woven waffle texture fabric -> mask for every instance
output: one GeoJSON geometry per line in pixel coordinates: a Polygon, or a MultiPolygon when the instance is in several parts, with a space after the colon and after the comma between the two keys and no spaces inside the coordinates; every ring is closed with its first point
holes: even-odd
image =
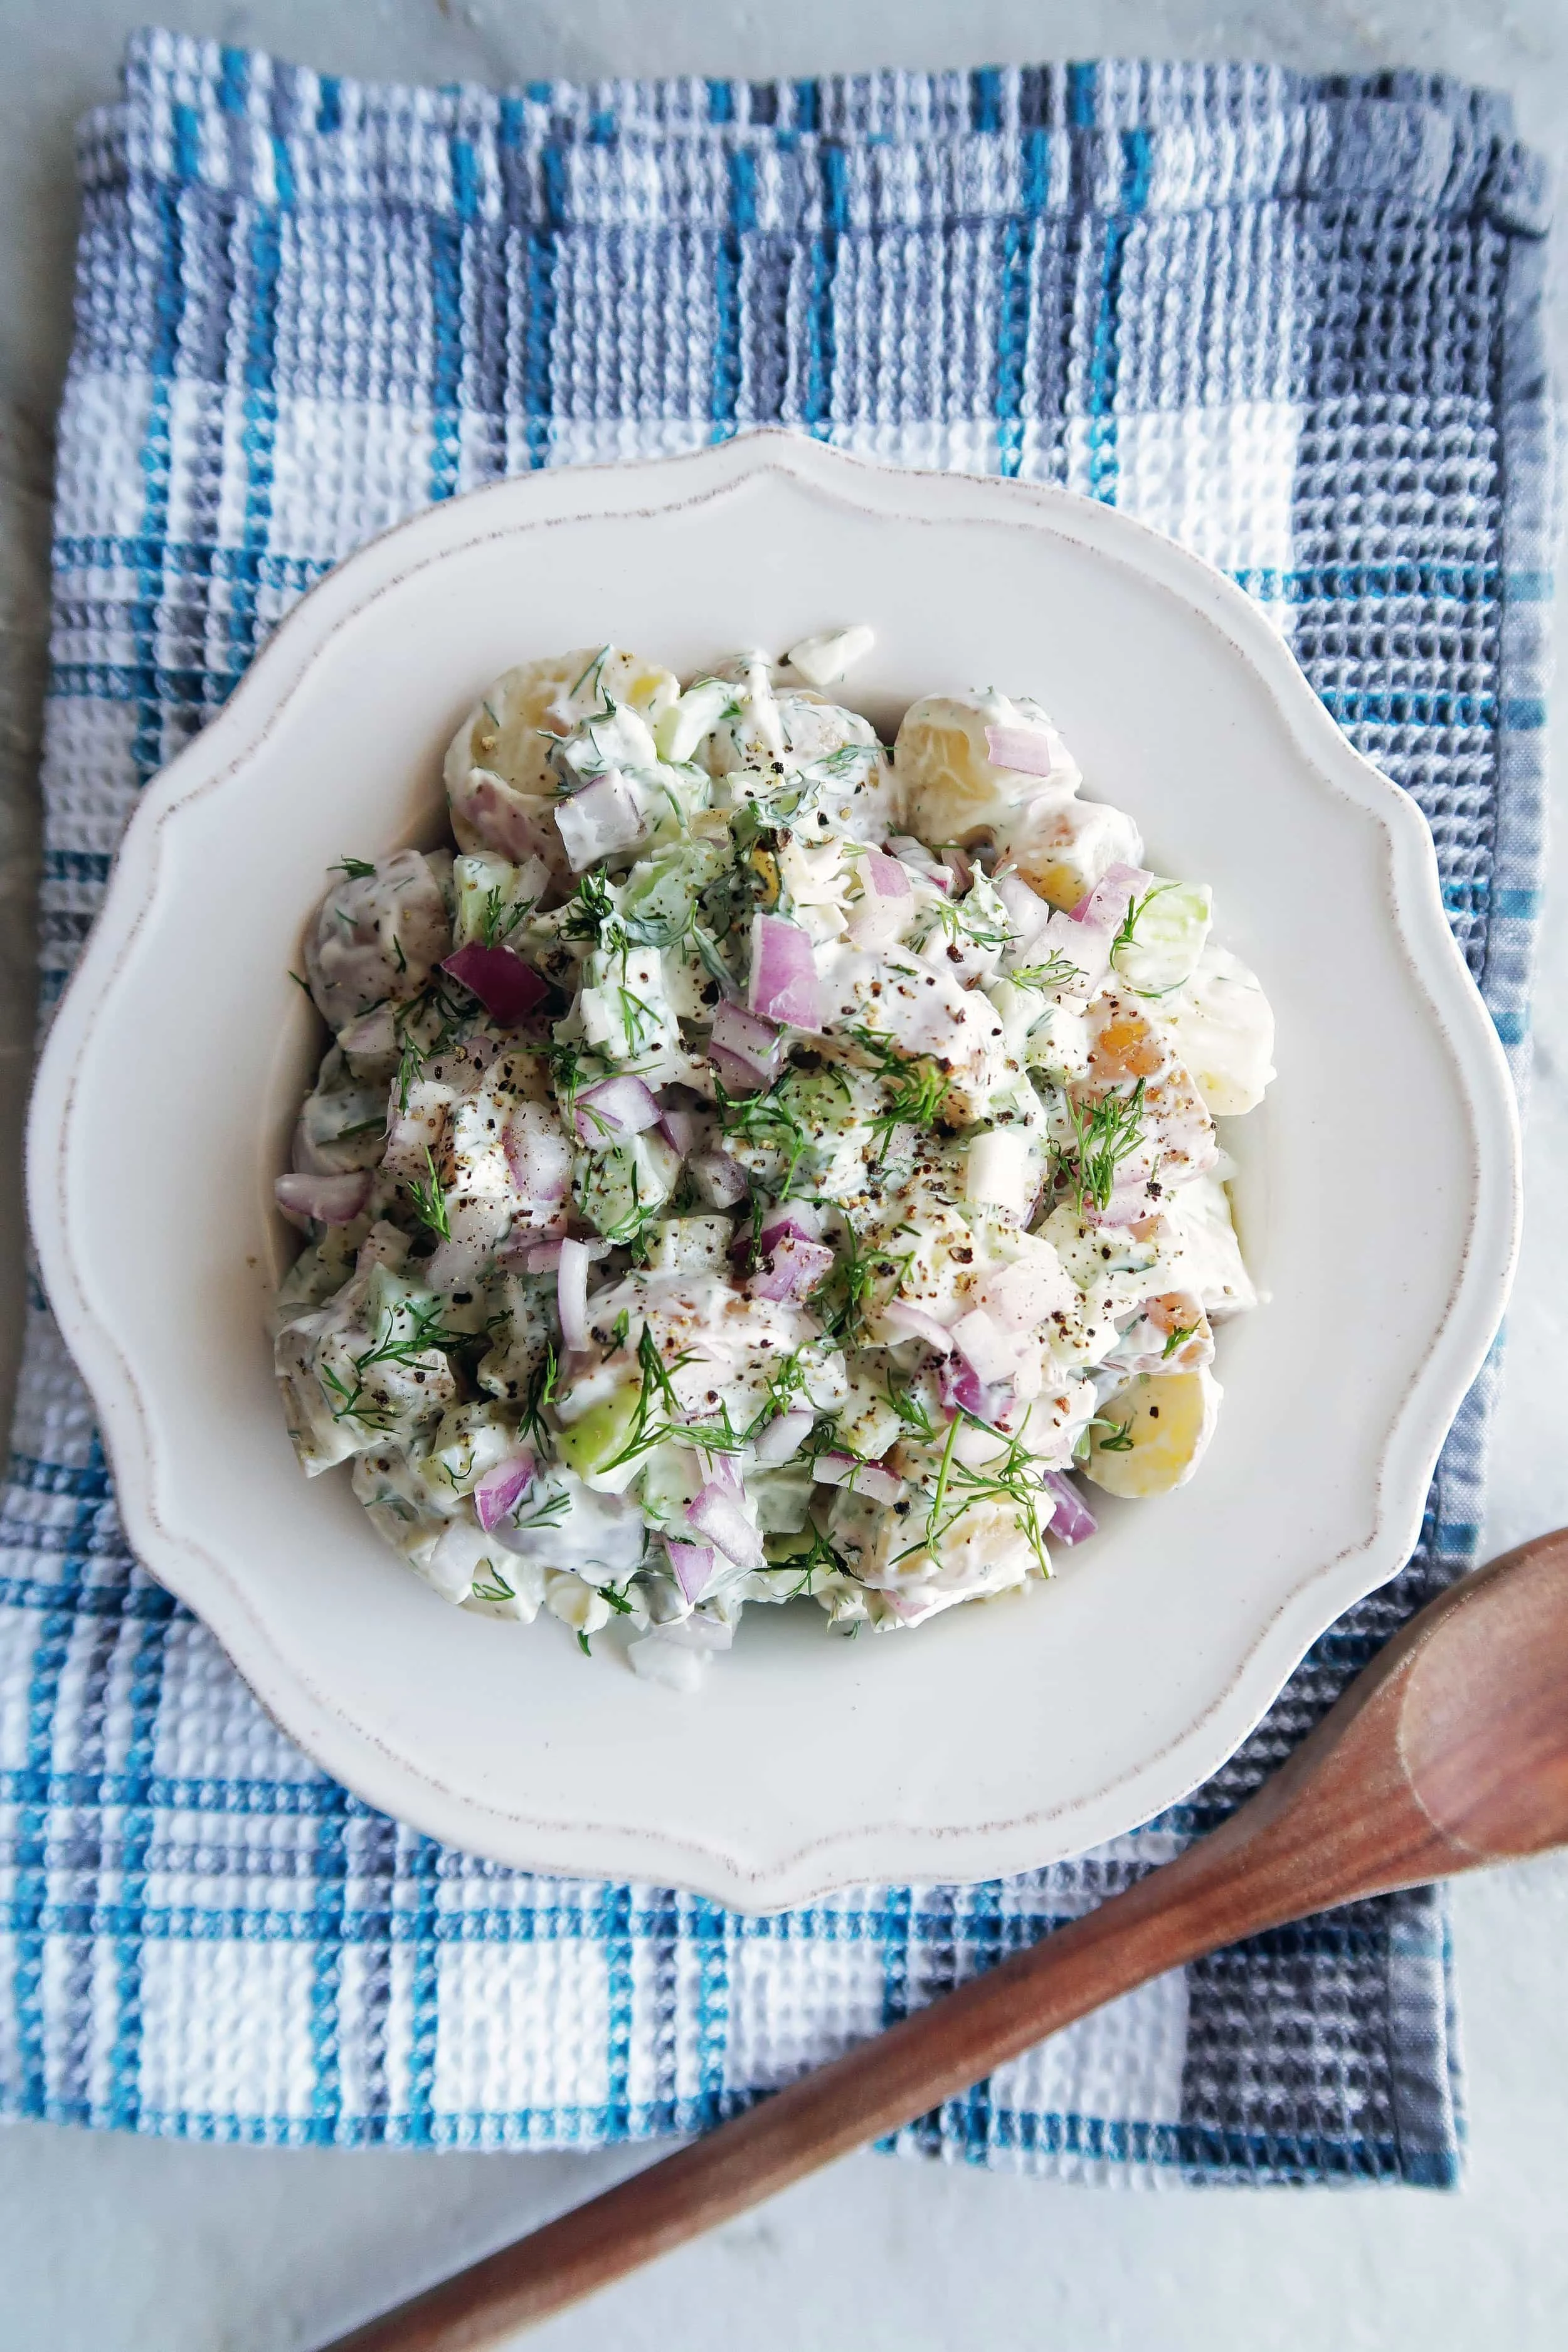
{"type": "MultiPolygon", "coordinates": [[[[1544,185],[1499,100],[1426,77],[1318,80],[1274,68],[1110,65],[754,85],[701,81],[431,90],[364,87],[154,32],[132,45],[123,101],[84,124],[77,338],[60,425],[43,930],[46,1004],[67,979],[140,788],[223,700],[279,616],[332,562],[399,516],[510,471],[679,449],[773,423],[897,462],[1047,479],[1129,509],[1226,568],[1265,607],[1351,740],[1415,796],[1434,829],[1451,921],[1509,1050],[1522,1060],[1537,871],[1552,429],[1539,331],[1544,185]]],[[[205,1633],[129,1556],[89,1405],[39,1298],[35,1301],[0,1535],[0,2102],[10,2114],[224,2140],[480,2147],[583,2145],[698,2130],[1100,1899],[1224,1815],[1279,1760],[1405,1614],[1475,1557],[1489,1370],[1445,1447],[1415,1559],[1319,1643],[1258,1732],[1214,1782],[1162,1820],[1079,1860],[984,1886],[865,1887],[773,1918],[743,1918],[667,1888],[548,1881],[467,1858],[374,1813],[321,1776],[266,1719],[205,1633]]],[[[1315,1919],[1177,1973],[1068,2032],[899,2137],[900,2150],[1090,2179],[1454,2180],[1462,2145],[1443,1907],[1426,1890],[1315,1919]]]]}

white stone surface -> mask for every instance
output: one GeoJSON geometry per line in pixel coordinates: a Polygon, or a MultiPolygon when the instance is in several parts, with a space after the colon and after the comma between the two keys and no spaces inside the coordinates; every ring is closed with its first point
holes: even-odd
{"type": "MultiPolygon", "coordinates": [[[[1561,1956],[1568,1946],[1568,1865],[1548,1862],[1462,1884],[1456,1901],[1471,2110],[1471,2182],[1458,2199],[1410,2191],[1216,2191],[1125,2197],[858,2158],[543,2330],[534,2341],[566,2352],[752,2351],[953,2352],[1070,2340],[1079,2352],[1291,2352],[1332,2344],[1338,2352],[1469,2352],[1483,2341],[1517,2352],[1556,2352],[1568,2313],[1568,2021],[1561,1956]]],[[[111,90],[123,35],[146,16],[341,70],[409,79],[674,72],[772,74],[1093,55],[1258,56],[1322,69],[1404,65],[1449,71],[1512,90],[1526,134],[1563,161],[1568,153],[1568,14],[1563,0],[0,0],[0,1392],[9,1391],[19,1293],[19,1135],[31,1024],[33,780],[46,590],[50,424],[69,332],[72,121],[111,90]]],[[[632,2168],[627,2159],[214,2149],[25,2126],[0,2132],[0,2347],[14,2352],[298,2352],[632,2168]]],[[[1568,1462],[1559,1370],[1568,1349],[1568,874],[1549,891],[1537,1000],[1537,1069],[1528,1155],[1529,1221],[1493,1460],[1490,1550],[1568,1520],[1568,1462]]],[[[1561,268],[1553,308],[1558,354],[1568,345],[1561,268]]],[[[1560,772],[1567,724],[1561,700],[1552,736],[1560,772]]]]}

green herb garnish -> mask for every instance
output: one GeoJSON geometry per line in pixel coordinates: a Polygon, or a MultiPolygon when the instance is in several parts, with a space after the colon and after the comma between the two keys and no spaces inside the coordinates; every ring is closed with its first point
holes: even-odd
{"type": "Polygon", "coordinates": [[[423,1147],[427,1176],[405,1178],[405,1184],[420,1222],[435,1232],[442,1241],[450,1241],[449,1216],[444,1193],[440,1184],[430,1145],[423,1147]]]}
{"type": "Polygon", "coordinates": [[[1142,1118],[1146,1083],[1140,1077],[1131,1095],[1110,1094],[1088,1108],[1069,1097],[1066,1108],[1074,1131],[1071,1147],[1055,1148],[1054,1156],[1072,1188],[1077,1212],[1081,1218],[1089,1205],[1103,1213],[1114,1189],[1118,1169],[1142,1141],[1142,1118]]]}
{"type": "MultiPolygon", "coordinates": [[[[1109,961],[1112,970],[1124,978],[1118,958],[1125,949],[1134,943],[1137,926],[1150,905],[1156,897],[1178,886],[1172,881],[1155,881],[1141,898],[1130,899],[1120,928],[1110,948],[1109,961]]],[[[1169,991],[1134,991],[1140,994],[1162,994],[1169,991]]]]}
{"type": "Polygon", "coordinates": [[[848,1031],[862,1051],[872,1060],[887,1089],[887,1108],[869,1122],[872,1132],[881,1137],[879,1162],[885,1160],[895,1129],[903,1124],[929,1129],[939,1122],[945,1108],[951,1082],[946,1075],[924,1058],[905,1058],[886,1037],[859,1025],[848,1031]]]}
{"type": "Polygon", "coordinates": [[[364,1390],[367,1375],[384,1364],[412,1365],[431,1349],[449,1351],[466,1344],[473,1335],[445,1331],[440,1325],[441,1304],[433,1300],[427,1307],[409,1304],[405,1310],[395,1308],[385,1314],[381,1338],[351,1362],[354,1377],[352,1386],[330,1367],[321,1370],[320,1379],[334,1399],[332,1419],[358,1418],[370,1427],[390,1427],[399,1416],[388,1407],[364,1407],[364,1390]],[[398,1337],[401,1312],[406,1311],[410,1328],[398,1337]]]}
{"type": "Polygon", "coordinates": [[[1018,986],[1045,991],[1064,986],[1079,974],[1079,967],[1068,957],[1058,953],[1044,963],[1020,966],[1004,976],[1018,986]]]}

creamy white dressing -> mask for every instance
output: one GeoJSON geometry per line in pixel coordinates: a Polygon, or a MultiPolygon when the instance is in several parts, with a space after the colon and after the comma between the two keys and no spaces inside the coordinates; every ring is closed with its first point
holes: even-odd
{"type": "Polygon", "coordinates": [[[445,770],[456,849],[343,861],[311,925],[305,969],[332,1039],[300,1116],[287,1205],[310,1234],[274,1315],[284,1417],[309,1475],[346,1462],[376,1531],[447,1600],[493,1617],[555,1616],[583,1642],[624,1617],[639,1675],[693,1688],[751,1602],[810,1597],[844,1630],[906,1631],[942,1610],[1036,1581],[1088,1522],[1070,1478],[1150,1496],[1193,1475],[1215,1423],[1214,1325],[1257,1302],[1236,1238],[1212,1119],[1253,1108],[1271,1076],[1272,1018],[1255,977],[1212,936],[1208,889],[1145,872],[1138,827],[1112,805],[1082,798],[1078,763],[1038,703],[988,691],[917,702],[891,748],[823,691],[872,645],[859,624],[798,641],[783,665],[747,651],[689,680],[610,646],[520,666],[495,683],[455,737],[445,770]]]}

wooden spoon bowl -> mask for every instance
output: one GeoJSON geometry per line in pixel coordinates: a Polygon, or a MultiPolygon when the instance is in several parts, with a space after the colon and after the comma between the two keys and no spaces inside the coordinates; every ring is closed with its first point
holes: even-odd
{"type": "Polygon", "coordinates": [[[1100,2004],[1206,1952],[1327,1907],[1568,1843],[1568,1528],[1537,1539],[1459,1583],[1420,1612],[1369,1665],[1281,1769],[1219,1830],[1100,1907],[625,2183],[325,2348],[327,2352],[479,2352],[727,2219],[869,2138],[900,2127],[1100,2004]]]}

